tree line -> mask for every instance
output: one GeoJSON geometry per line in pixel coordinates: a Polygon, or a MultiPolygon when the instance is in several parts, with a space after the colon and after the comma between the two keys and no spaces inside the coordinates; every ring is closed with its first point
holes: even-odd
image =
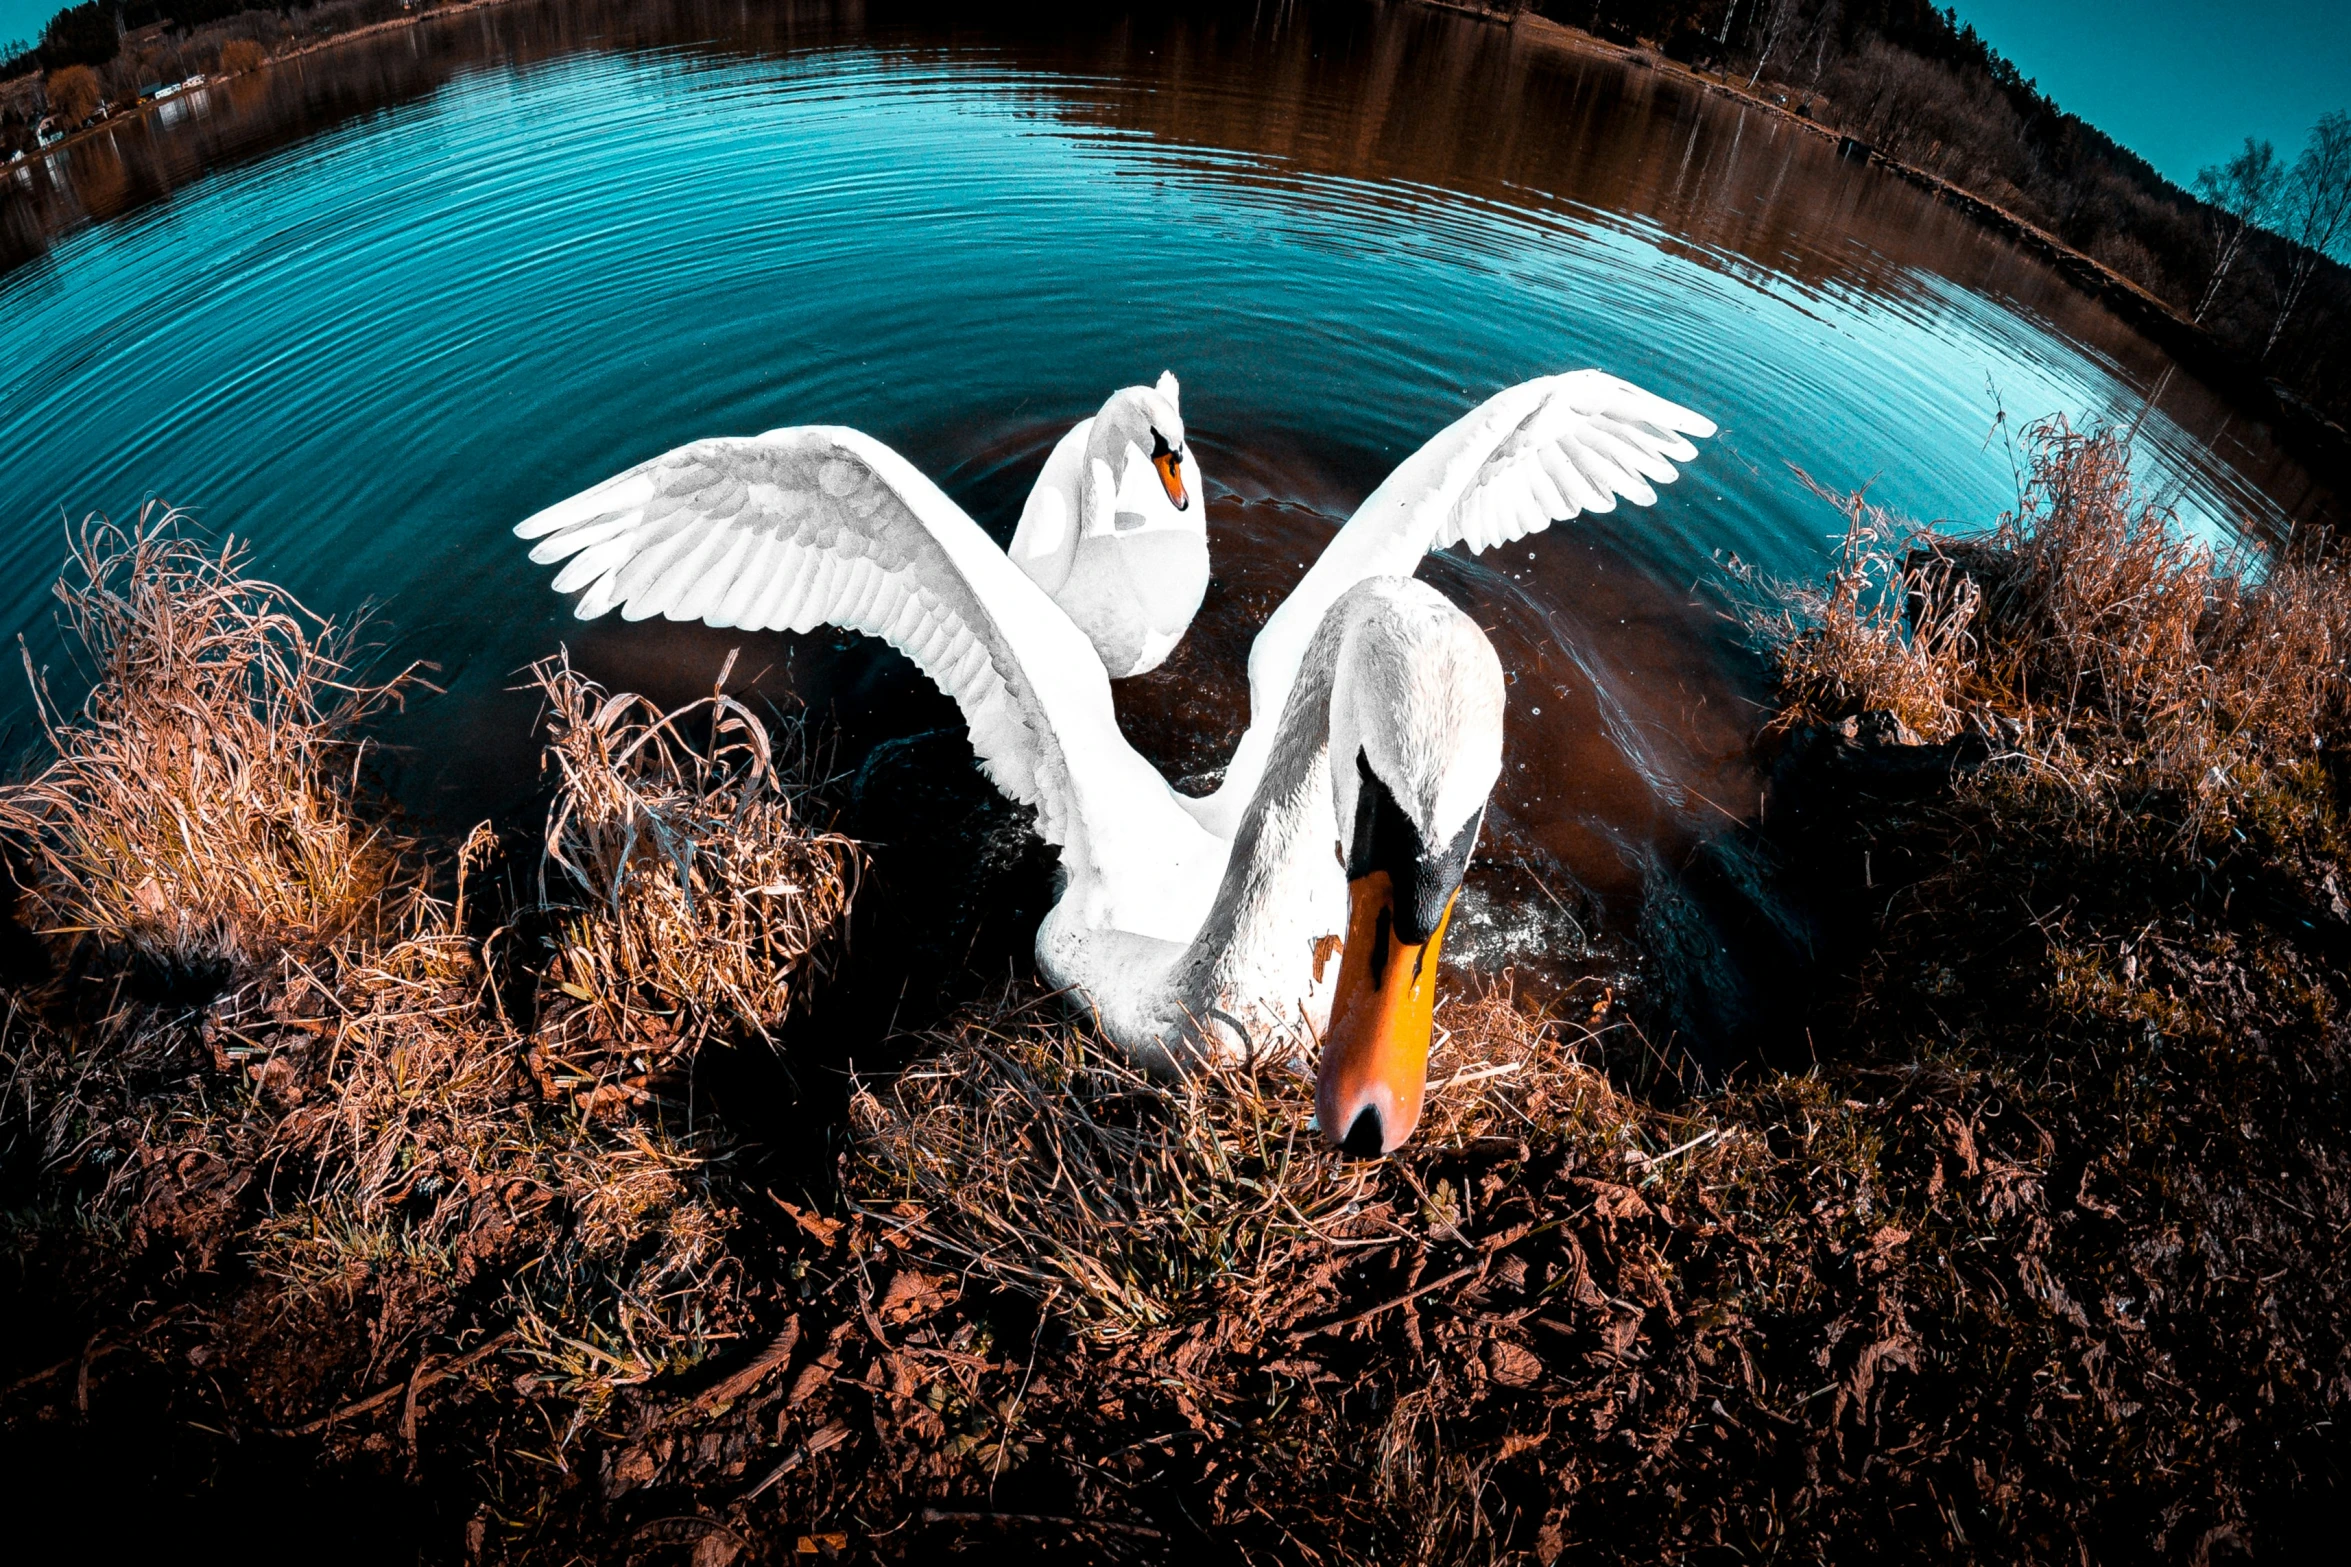
{"type": "Polygon", "coordinates": [[[137,104],[143,88],[199,75],[236,74],[254,69],[285,50],[404,14],[411,7],[400,0],[323,0],[316,5],[255,8],[246,0],[168,0],[112,0],[83,0],[52,15],[37,42],[16,42],[0,48],[0,158],[33,146],[43,123],[60,135],[137,104]]]}
{"type": "MultiPolygon", "coordinates": [[[[1721,75],[1993,203],[2108,267],[2208,331],[2247,368],[2304,408],[2343,423],[2351,416],[2351,115],[2328,113],[2292,156],[2256,140],[2184,189],[2094,127],[2061,109],[1957,15],[1923,0],[1533,0],[1551,18],[1721,75]]],[[[0,154],[30,146],[39,118],[66,129],[136,100],[142,85],[198,73],[250,69],[286,47],[402,14],[402,0],[327,0],[313,7],[252,8],[246,0],[83,0],[54,14],[37,43],[0,52],[0,154]]]]}
{"type": "Polygon", "coordinates": [[[2104,133],[2062,109],[1955,13],[1922,0],[1536,0],[1544,15],[1622,43],[1653,46],[1670,58],[1726,77],[1999,206],[2135,283],[2217,338],[2242,364],[2302,405],[2342,424],[2351,411],[2351,113],[2327,113],[2292,157],[2258,141],[2182,188],[2104,133]]]}

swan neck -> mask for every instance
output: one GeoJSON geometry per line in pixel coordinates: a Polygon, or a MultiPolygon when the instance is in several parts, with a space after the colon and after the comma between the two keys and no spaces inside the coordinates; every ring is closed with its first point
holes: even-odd
{"type": "Polygon", "coordinates": [[[1344,927],[1345,880],[1338,856],[1328,751],[1339,628],[1331,626],[1313,643],[1287,699],[1261,774],[1242,813],[1225,872],[1208,917],[1177,968],[1179,998],[1198,1026],[1246,1049],[1250,1041],[1233,1033],[1257,1035],[1295,1025],[1308,996],[1316,942],[1344,927]],[[1287,1015],[1251,1017],[1236,998],[1266,998],[1288,1009],[1287,1015]]]}

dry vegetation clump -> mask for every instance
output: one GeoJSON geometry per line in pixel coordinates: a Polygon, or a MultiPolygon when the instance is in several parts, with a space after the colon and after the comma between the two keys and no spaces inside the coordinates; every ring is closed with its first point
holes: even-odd
{"type": "Polygon", "coordinates": [[[1924,531],[1869,503],[1862,493],[1835,497],[1801,474],[1807,485],[1845,513],[1846,525],[1821,584],[1767,581],[1735,559],[1727,563],[1732,578],[1749,596],[1742,607],[1751,633],[1770,646],[1785,704],[1772,721],[1773,730],[1882,713],[1913,734],[1937,742],[1948,740],[1961,728],[1960,702],[1976,658],[1972,622],[1981,603],[1980,589],[1933,552],[1916,549],[1924,531]]]}
{"type": "Polygon", "coordinates": [[[1984,582],[1982,689],[1976,707],[2029,744],[2034,735],[2058,736],[2091,767],[2113,772],[2126,791],[2181,790],[2200,802],[2194,817],[2231,815],[2252,774],[2309,760],[2341,733],[2351,689],[2344,662],[2351,649],[2351,609],[2342,572],[2308,543],[2255,574],[2250,563],[2225,562],[2181,534],[2172,516],[2134,492],[2127,442],[2110,430],[2077,431],[2057,420],[2030,431],[2030,475],[2019,506],[1989,539],[1943,552],[1984,582]]]}
{"type": "MultiPolygon", "coordinates": [[[[19,977],[0,1034],[0,1164],[17,1285],[39,1278],[123,1342],[144,1340],[119,1314],[159,1297],[176,1327],[146,1348],[186,1355],[239,1390],[236,1418],[308,1429],[340,1404],[379,1409],[374,1383],[405,1377],[411,1447],[419,1383],[482,1384],[592,1412],[620,1389],[689,1368],[742,1329],[745,1308],[725,1140],[654,1095],[603,1100],[542,1087],[546,1042],[505,1010],[518,941],[508,924],[485,946],[463,912],[499,851],[486,827],[444,857],[400,830],[365,782],[360,724],[403,688],[357,677],[349,638],[156,513],[132,528],[86,527],[59,592],[94,679],[75,717],[45,709],[50,762],[0,793],[0,823],[21,866],[20,901],[47,972],[19,977]]],[[[672,851],[729,897],[745,874],[691,839],[694,779],[731,811],[722,845],[772,883],[780,867],[811,875],[810,895],[739,963],[779,997],[820,943],[846,892],[814,879],[841,851],[794,826],[774,777],[739,778],[727,747],[772,760],[756,719],[736,708],[721,744],[694,761],[643,742],[684,796],[652,797],[672,851]]],[[[563,910],[569,951],[627,950],[613,923],[635,911],[623,898],[563,910]]],[[[583,788],[650,773],[566,774],[551,840],[580,854],[583,788]]],[[[655,716],[674,735],[686,715],[655,716]]]]}
{"type": "MultiPolygon", "coordinates": [[[[940,1046],[885,1083],[861,1085],[849,1108],[858,1143],[845,1175],[851,1204],[891,1226],[910,1250],[956,1272],[1054,1303],[1086,1334],[1112,1341],[1187,1322],[1211,1321],[1222,1343],[1249,1344],[1295,1317],[1328,1281],[1316,1274],[1339,1248],[1376,1242],[1385,1221],[1379,1167],[1337,1158],[1311,1129],[1312,1083],[1288,1066],[1206,1063],[1175,1081],[1154,1080],[1053,1004],[1008,996],[986,1015],[968,1018],[932,1042],[940,1046]]],[[[1487,1137],[1552,1136],[1594,1105],[1621,1111],[1603,1079],[1500,989],[1448,999],[1431,1063],[1432,1093],[1412,1157],[1443,1156],[1487,1137]]]]}
{"type": "Polygon", "coordinates": [[[57,713],[36,676],[34,692],[53,757],[38,774],[0,794],[0,836],[28,869],[19,916],[71,962],[140,962],[164,975],[222,975],[316,953],[342,938],[382,939],[412,917],[423,884],[414,844],[382,821],[362,821],[352,808],[363,744],[357,728],[418,683],[414,668],[380,684],[356,677],[352,633],[312,615],[280,589],[243,577],[233,540],[214,551],[182,533],[173,514],[150,508],[131,529],[97,521],[83,527],[57,592],[66,626],[92,664],[90,692],[76,714],[57,713]]]}
{"type": "Polygon", "coordinates": [[[1362,1176],[1325,1157],[1307,1125],[1311,1092],[1280,1070],[1214,1065],[1173,1083],[1155,1083],[1089,1031],[1035,1002],[1006,1016],[968,1020],[945,1043],[885,1084],[862,1086],[850,1105],[861,1154],[851,1177],[853,1201],[894,1218],[917,1249],[956,1269],[1063,1304],[1089,1331],[1115,1338],[1206,1313],[1243,1335],[1259,1323],[1303,1250],[1320,1250],[1363,1190],[1362,1176]]]}
{"type": "Polygon", "coordinates": [[[1746,617],[1772,655],[1783,702],[1775,730],[1843,723],[1850,732],[1884,714],[1913,736],[1942,743],[1958,736],[2066,782],[2092,819],[2107,805],[2130,817],[2155,796],[2189,801],[2187,812],[2164,811],[2192,840],[2215,832],[2262,803],[2341,737],[2351,709],[2351,586],[2319,538],[2264,562],[2226,561],[2182,533],[2171,514],[2135,491],[2127,439],[2113,429],[2076,430],[2060,418],[2030,428],[2019,504],[1987,535],[1954,538],[1896,520],[1858,495],[1836,499],[1849,521],[1825,586],[1744,583],[1764,590],[1746,617]]]}
{"type": "MultiPolygon", "coordinates": [[[[562,1087],[637,1094],[670,1077],[713,1032],[749,1032],[770,1043],[805,983],[825,970],[829,938],[846,913],[861,862],[849,839],[803,828],[799,818],[810,761],[797,749],[779,758],[768,726],[723,688],[734,661],[731,655],[710,696],[668,713],[639,695],[610,693],[573,670],[566,655],[544,661],[531,672],[546,700],[556,790],[545,833],[545,862],[561,871],[581,905],[563,921],[557,955],[546,971],[553,990],[543,1044],[545,1071],[562,1087]]],[[[784,731],[795,749],[802,731],[784,731]]]]}

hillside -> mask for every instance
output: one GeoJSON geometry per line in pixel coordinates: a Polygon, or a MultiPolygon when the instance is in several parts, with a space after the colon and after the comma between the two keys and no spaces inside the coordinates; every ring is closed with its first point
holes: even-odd
{"type": "MultiPolygon", "coordinates": [[[[1611,41],[1652,49],[1853,137],[1889,158],[1933,174],[2040,229],[2147,291],[2184,321],[2197,317],[2220,353],[2208,356],[2173,332],[2160,333],[2195,369],[2241,394],[2251,412],[2279,417],[2339,476],[2351,380],[2351,221],[2336,221],[2330,254],[2314,254],[2256,224],[2232,254],[2235,220],[2049,98],[1971,27],[1922,0],[1544,0],[1542,14],[1611,41]]],[[[2351,205],[2351,167],[2327,166],[2321,199],[2351,205]]],[[[2289,173],[2301,149],[2279,149],[2281,173],[2289,173]]],[[[2282,201],[2272,215],[2281,226],[2292,227],[2282,201]]],[[[2335,130],[2351,147],[2351,127],[2335,130]]]]}

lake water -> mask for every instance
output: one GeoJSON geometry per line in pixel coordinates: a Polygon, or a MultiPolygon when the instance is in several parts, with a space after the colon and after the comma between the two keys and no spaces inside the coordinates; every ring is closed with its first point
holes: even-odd
{"type": "MultiPolygon", "coordinates": [[[[1919,516],[1985,524],[2014,499],[2014,465],[1994,417],[2136,420],[2142,475],[2206,535],[2268,538],[2334,504],[2250,424],[2042,263],[1804,130],[1619,61],[1438,11],[1364,4],[1192,7],[971,27],[955,9],[516,1],[341,46],[207,91],[0,179],[0,620],[55,663],[44,597],[70,518],[162,497],[253,543],[257,565],[324,611],[373,602],[398,653],[437,660],[445,689],[396,724],[402,795],[428,819],[523,818],[539,779],[518,669],[566,641],[592,674],[668,696],[703,690],[738,633],[573,620],[507,531],[518,517],[691,437],[805,422],[852,423],[900,447],[1004,538],[1050,442],[1115,386],[1175,369],[1207,480],[1217,579],[1190,641],[1160,673],[1119,687],[1129,731],[1174,777],[1213,769],[1236,730],[1247,637],[1336,524],[1392,463],[1487,393],[1528,376],[1595,364],[1711,415],[1723,429],[1654,508],[1577,521],[1500,556],[1433,562],[1428,574],[1490,627],[1513,682],[1506,781],[1474,887],[1466,950],[1551,977],[1651,961],[1693,992],[1739,989],[1714,926],[1687,911],[1686,866],[1758,803],[1748,752],[1756,674],[1712,596],[1718,550],[1786,575],[1816,571],[1836,522],[1795,470],[1919,516]]],[[[844,766],[887,738],[955,723],[952,710],[886,649],[753,637],[744,664],[767,692],[804,695],[839,725],[844,766]]]]}

